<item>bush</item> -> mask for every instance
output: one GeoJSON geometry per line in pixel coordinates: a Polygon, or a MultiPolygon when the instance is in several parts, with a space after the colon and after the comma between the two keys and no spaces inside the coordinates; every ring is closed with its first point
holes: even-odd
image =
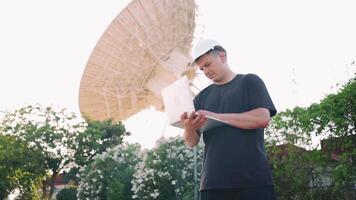
{"type": "Polygon", "coordinates": [[[77,190],[74,188],[66,188],[64,189],[63,189],[57,194],[56,199],[59,200],[76,200],[76,196],[77,190]]]}

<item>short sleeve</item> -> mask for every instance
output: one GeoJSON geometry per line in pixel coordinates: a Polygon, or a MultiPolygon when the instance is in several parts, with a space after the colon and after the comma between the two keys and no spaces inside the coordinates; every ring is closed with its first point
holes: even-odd
{"type": "Polygon", "coordinates": [[[195,97],[193,101],[194,105],[196,111],[200,110],[201,108],[199,100],[199,96],[195,96],[195,97]]]}
{"type": "Polygon", "coordinates": [[[246,80],[246,86],[248,98],[248,105],[251,110],[253,109],[260,108],[265,108],[269,110],[270,114],[271,117],[275,115],[277,111],[274,105],[265,85],[262,79],[256,75],[254,74],[247,74],[245,78],[246,80]]]}

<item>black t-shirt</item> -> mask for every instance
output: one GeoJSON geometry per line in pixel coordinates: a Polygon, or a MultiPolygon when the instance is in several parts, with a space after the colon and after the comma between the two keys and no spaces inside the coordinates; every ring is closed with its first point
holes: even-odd
{"type": "MultiPolygon", "coordinates": [[[[250,187],[268,185],[273,185],[270,169],[267,160],[264,148],[264,129],[242,129],[227,125],[212,129],[203,133],[203,140],[205,144],[204,157],[200,190],[213,189],[250,187]]],[[[242,113],[257,108],[268,108],[272,117],[276,114],[276,110],[266,88],[264,83],[257,75],[251,74],[245,75],[236,75],[234,79],[227,83],[222,85],[212,84],[199,93],[194,100],[196,110],[206,110],[218,113],[242,113]]]]}

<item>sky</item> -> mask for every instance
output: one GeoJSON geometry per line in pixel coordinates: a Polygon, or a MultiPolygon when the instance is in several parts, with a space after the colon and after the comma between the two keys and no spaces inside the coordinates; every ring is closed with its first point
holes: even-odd
{"type": "MultiPolygon", "coordinates": [[[[276,106],[279,111],[296,106],[306,107],[312,103],[316,103],[326,95],[337,91],[336,85],[344,83],[354,75],[356,66],[352,63],[356,58],[356,2],[351,0],[301,0],[297,1],[283,0],[258,1],[196,0],[198,8],[194,38],[210,38],[219,41],[228,51],[228,63],[235,73],[255,73],[263,79],[276,106]]],[[[78,99],[80,80],[89,56],[103,33],[113,20],[128,3],[128,0],[78,0],[74,1],[66,0],[31,0],[5,0],[0,2],[0,110],[11,110],[25,105],[39,103],[43,105],[52,105],[65,108],[80,115],[78,99]]],[[[159,137],[163,136],[167,137],[182,133],[182,130],[168,126],[165,115],[151,107],[123,121],[127,129],[134,134],[126,139],[130,142],[138,142],[145,148],[152,148],[159,137]]],[[[206,81],[202,75],[200,79],[206,81]]]]}

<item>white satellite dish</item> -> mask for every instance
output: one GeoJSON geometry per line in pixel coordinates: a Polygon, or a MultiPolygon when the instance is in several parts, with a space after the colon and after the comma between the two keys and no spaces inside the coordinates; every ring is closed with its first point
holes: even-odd
{"type": "Polygon", "coordinates": [[[191,60],[190,52],[195,26],[195,0],[133,0],[113,21],[102,36],[93,51],[87,63],[81,80],[79,96],[79,102],[80,110],[83,115],[96,120],[102,120],[111,118],[115,121],[124,120],[143,109],[152,105],[159,110],[164,109],[161,97],[161,90],[185,74],[192,80],[195,76],[195,69],[188,68],[191,60]]]}

